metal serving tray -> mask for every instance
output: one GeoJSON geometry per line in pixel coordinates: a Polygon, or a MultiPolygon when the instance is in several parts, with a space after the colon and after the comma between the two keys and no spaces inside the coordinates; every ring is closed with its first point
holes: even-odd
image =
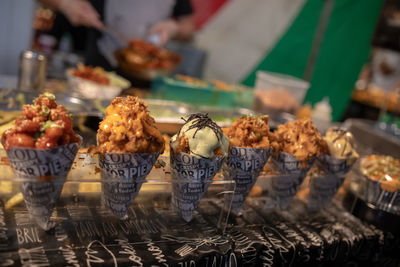
{"type": "Polygon", "coordinates": [[[400,139],[396,138],[374,128],[376,122],[368,120],[358,119],[349,119],[344,122],[343,126],[347,128],[354,135],[356,142],[357,140],[358,149],[361,155],[366,155],[375,153],[388,155],[399,158],[400,156],[400,139]]]}

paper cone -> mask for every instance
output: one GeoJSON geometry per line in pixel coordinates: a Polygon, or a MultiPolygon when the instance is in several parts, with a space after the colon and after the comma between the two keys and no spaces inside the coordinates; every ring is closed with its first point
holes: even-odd
{"type": "Polygon", "coordinates": [[[339,176],[331,174],[324,176],[316,176],[310,178],[310,192],[308,198],[308,208],[311,210],[318,210],[326,207],[331,201],[344,181],[344,176],[339,176]]]}
{"type": "Polygon", "coordinates": [[[248,194],[256,182],[260,172],[266,163],[271,153],[271,149],[235,147],[234,145],[231,149],[226,162],[223,167],[223,171],[225,179],[234,180],[236,183],[236,187],[232,203],[232,212],[237,215],[239,212],[248,194]]]}
{"type": "Polygon", "coordinates": [[[172,207],[186,222],[190,221],[201,199],[207,190],[215,175],[221,168],[224,158],[223,156],[218,156],[213,159],[200,158],[184,153],[175,154],[171,153],[170,159],[171,165],[171,172],[173,188],[172,195],[172,207]]]}
{"type": "Polygon", "coordinates": [[[335,195],[340,187],[343,183],[345,176],[350,170],[352,166],[347,163],[346,159],[342,159],[336,158],[326,154],[322,154],[317,157],[317,164],[324,174],[315,176],[310,179],[310,193],[308,197],[308,208],[311,210],[318,210],[323,208],[327,206],[335,195]]]}
{"type": "Polygon", "coordinates": [[[31,216],[35,219],[39,226],[45,230],[49,230],[53,226],[50,222],[50,218],[56,203],[60,196],[64,183],[77,153],[80,143],[74,143],[61,146],[51,149],[37,149],[31,148],[13,147],[8,151],[6,151],[8,159],[17,177],[26,180],[20,183],[20,188],[23,195],[26,206],[31,216]]]}
{"type": "Polygon", "coordinates": [[[297,174],[283,174],[279,175],[275,175],[268,178],[269,180],[267,184],[267,191],[268,193],[264,209],[268,211],[278,210],[282,210],[287,209],[298,190],[305,177],[301,175],[297,174]]]}
{"type": "Polygon", "coordinates": [[[338,176],[343,176],[348,173],[352,166],[353,165],[348,165],[347,160],[345,159],[336,158],[329,155],[323,154],[318,156],[318,164],[328,175],[330,174],[338,176]]]}
{"type": "Polygon", "coordinates": [[[297,174],[301,176],[305,176],[308,171],[312,166],[315,160],[315,157],[309,160],[305,166],[303,166],[304,164],[303,163],[296,160],[295,156],[292,155],[284,152],[279,152],[274,154],[273,154],[272,158],[273,166],[274,164],[276,170],[283,174],[297,174]]]}
{"type": "Polygon", "coordinates": [[[281,174],[270,176],[268,183],[268,195],[264,209],[269,211],[279,209],[287,209],[291,201],[296,194],[308,171],[312,166],[315,160],[315,158],[310,159],[304,167],[303,163],[296,160],[295,156],[284,152],[280,152],[272,155],[272,165],[275,171],[277,171],[281,174]]]}
{"type": "Polygon", "coordinates": [[[101,169],[102,187],[102,199],[103,205],[110,209],[114,215],[118,216],[121,219],[126,219],[129,207],[130,207],[134,199],[138,194],[141,187],[156,161],[160,153],[109,153],[100,156],[99,163],[101,169]]]}

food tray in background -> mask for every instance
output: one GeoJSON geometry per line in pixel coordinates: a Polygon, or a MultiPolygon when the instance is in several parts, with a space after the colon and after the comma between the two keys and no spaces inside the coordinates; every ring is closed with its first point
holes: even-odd
{"type": "Polygon", "coordinates": [[[87,79],[82,78],[74,75],[74,69],[67,69],[66,74],[68,83],[68,87],[72,94],[86,99],[112,99],[120,94],[123,89],[127,89],[131,86],[130,82],[123,78],[112,72],[104,72],[104,76],[108,78],[111,83],[107,85],[98,83],[94,81],[87,79]]]}
{"type": "Polygon", "coordinates": [[[357,162],[353,169],[349,174],[348,178],[348,182],[346,185],[346,193],[343,200],[343,206],[352,214],[362,220],[372,224],[383,230],[395,233],[400,233],[400,230],[398,226],[400,222],[400,213],[398,207],[398,196],[392,206],[390,203],[395,193],[386,192],[382,190],[378,190],[379,184],[369,179],[369,178],[362,174],[359,168],[360,162],[357,162]]]}
{"type": "MultiPolygon", "coordinates": [[[[181,118],[193,113],[199,113],[197,112],[207,113],[220,127],[228,127],[236,119],[243,116],[253,115],[257,115],[257,113],[249,109],[244,108],[226,109],[217,107],[203,106],[194,106],[183,102],[158,99],[143,99],[148,105],[148,109],[151,116],[155,118],[157,126],[161,132],[169,134],[174,134],[178,132],[184,122],[181,118]]],[[[110,101],[91,101],[96,106],[97,110],[104,112],[105,108],[110,104],[110,101]]],[[[99,117],[103,116],[99,111],[99,117]]]]}
{"type": "Polygon", "coordinates": [[[136,39],[130,41],[128,46],[120,49],[114,52],[115,57],[121,70],[127,75],[136,78],[148,81],[152,80],[159,75],[168,75],[172,73],[182,60],[182,56],[172,51],[156,46],[153,44],[136,39]]]}
{"type": "Polygon", "coordinates": [[[349,119],[344,122],[343,126],[349,130],[354,136],[358,146],[359,151],[361,155],[378,154],[390,155],[396,158],[400,158],[400,139],[393,136],[387,134],[375,128],[375,123],[376,122],[362,119],[349,119]]]}
{"type": "Polygon", "coordinates": [[[251,108],[254,98],[253,90],[246,88],[237,86],[232,90],[222,90],[211,84],[206,82],[200,85],[192,84],[172,78],[164,76],[158,76],[153,81],[151,87],[151,94],[153,98],[173,100],[191,104],[198,106],[216,106],[222,108],[240,107],[251,108]]]}
{"type": "MultiPolygon", "coordinates": [[[[19,90],[9,89],[0,89],[0,111],[21,111],[22,106],[25,104],[32,104],[33,100],[38,97],[41,92],[37,91],[24,92],[19,90]]],[[[72,114],[87,114],[96,113],[95,108],[90,101],[77,97],[72,96],[68,94],[59,92],[53,92],[56,97],[58,105],[62,105],[72,114]]]]}

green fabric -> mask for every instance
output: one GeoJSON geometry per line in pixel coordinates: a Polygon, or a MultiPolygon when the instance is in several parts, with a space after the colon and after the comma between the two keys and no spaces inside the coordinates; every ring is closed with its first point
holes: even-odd
{"type": "Polygon", "coordinates": [[[321,11],[323,7],[323,0],[307,0],[303,7],[287,31],[273,48],[250,73],[242,82],[244,84],[248,86],[253,87],[255,83],[256,75],[256,70],[262,70],[288,74],[300,78],[302,78],[312,44],[315,32],[321,11]]]}
{"type": "MultiPolygon", "coordinates": [[[[350,100],[350,96],[362,65],[367,61],[370,50],[370,41],[384,0],[336,0],[327,28],[311,81],[311,87],[307,94],[304,102],[314,103],[319,101],[325,96],[329,96],[333,111],[333,120],[339,120],[347,105],[350,100]]],[[[277,44],[244,80],[243,83],[248,86],[254,86],[256,70],[264,70],[288,74],[301,78],[307,63],[314,35],[323,5],[324,0],[308,0],[288,30],[277,44]]]]}
{"type": "Polygon", "coordinates": [[[311,80],[311,87],[306,96],[305,102],[315,103],[321,100],[325,96],[329,96],[331,105],[333,109],[332,117],[334,121],[338,121],[341,117],[351,99],[351,94],[360,71],[363,65],[368,59],[371,47],[370,43],[383,1],[384,0],[336,0],[315,67],[315,71],[311,80]]]}

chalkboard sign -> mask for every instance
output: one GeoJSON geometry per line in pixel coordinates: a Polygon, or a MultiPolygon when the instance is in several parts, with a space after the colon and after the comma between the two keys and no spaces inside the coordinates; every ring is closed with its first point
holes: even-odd
{"type": "Polygon", "coordinates": [[[192,267],[191,266],[318,266],[327,264],[333,266],[391,266],[399,262],[398,250],[400,239],[392,235],[385,233],[370,225],[363,223],[345,211],[336,203],[326,211],[307,215],[306,205],[296,199],[287,211],[268,213],[263,212],[261,208],[264,204],[262,198],[251,198],[242,208],[242,216],[230,218],[230,229],[223,235],[216,229],[221,199],[204,198],[190,223],[186,223],[177,215],[170,212],[170,199],[157,197],[153,202],[134,204],[130,207],[128,220],[119,220],[106,208],[96,204],[97,199],[85,199],[86,205],[61,205],[55,209],[54,219],[58,222],[55,228],[46,232],[40,229],[29,217],[28,212],[23,205],[8,209],[0,202],[0,266],[168,266],[192,267]]]}

